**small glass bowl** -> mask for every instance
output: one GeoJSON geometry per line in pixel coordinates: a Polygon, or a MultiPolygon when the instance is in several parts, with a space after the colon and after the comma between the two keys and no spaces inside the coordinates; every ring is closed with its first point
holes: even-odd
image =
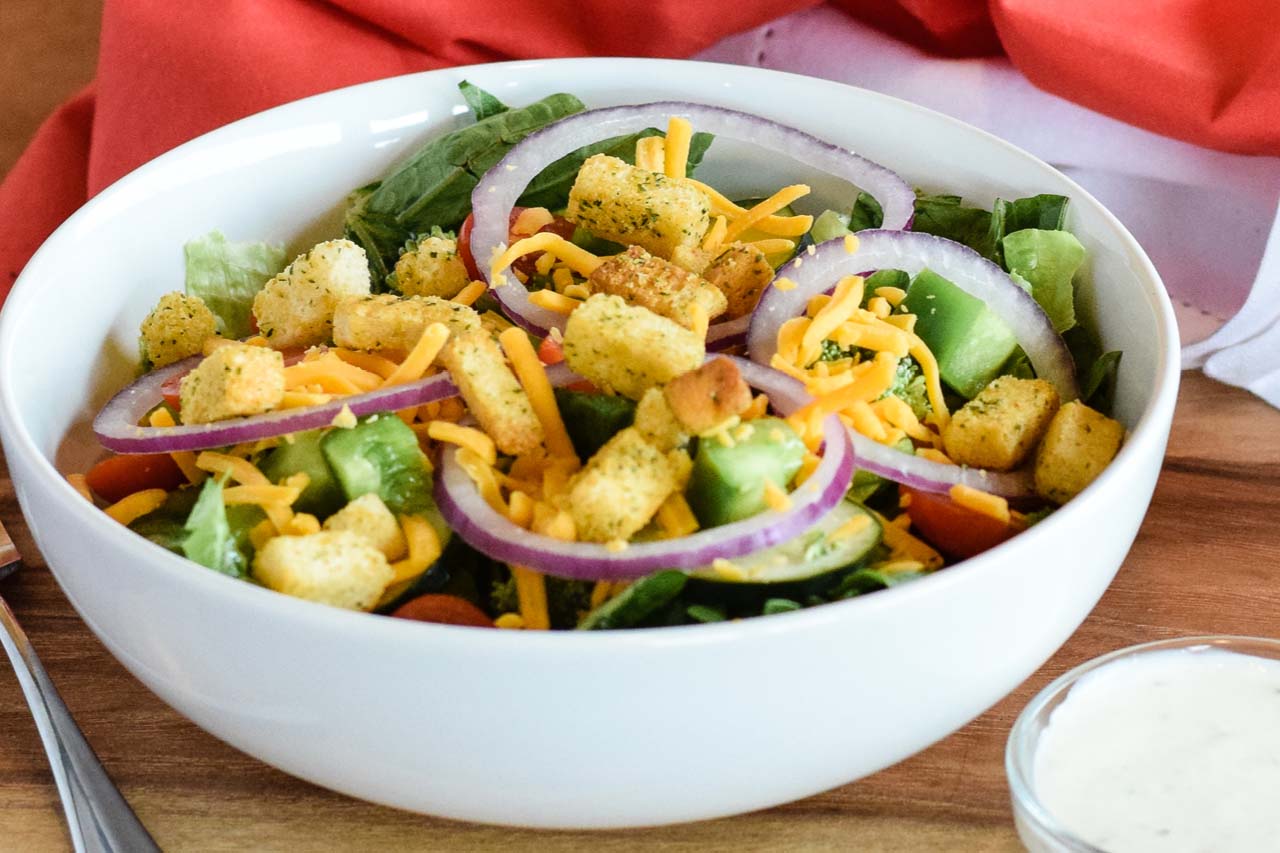
{"type": "Polygon", "coordinates": [[[1021,840],[1031,853],[1107,853],[1085,841],[1060,824],[1038,799],[1034,784],[1035,758],[1041,735],[1049,724],[1051,715],[1067,698],[1073,687],[1085,676],[1117,660],[1156,652],[1183,649],[1193,652],[1213,649],[1272,659],[1280,659],[1280,640],[1230,635],[1206,635],[1150,642],[1120,649],[1090,660],[1067,672],[1049,684],[1033,698],[1016,719],[1007,742],[1005,764],[1016,827],[1021,840]]]}

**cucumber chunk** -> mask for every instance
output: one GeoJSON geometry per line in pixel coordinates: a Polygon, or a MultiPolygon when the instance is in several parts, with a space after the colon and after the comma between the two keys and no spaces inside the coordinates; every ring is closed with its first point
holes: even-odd
{"type": "Polygon", "coordinates": [[[713,437],[700,440],[686,493],[690,506],[703,527],[717,526],[750,517],[764,510],[767,505],[764,497],[765,481],[771,480],[784,490],[802,465],[806,448],[793,429],[784,420],[769,417],[748,421],[751,435],[737,440],[730,447],[713,437]]]}
{"type": "Polygon", "coordinates": [[[416,434],[395,415],[374,415],[350,429],[332,429],[320,441],[321,450],[348,501],[372,492],[378,495],[394,514],[434,515],[435,508],[431,493],[431,472],[426,458],[419,446],[416,434]]]}
{"type": "Polygon", "coordinates": [[[287,477],[300,472],[308,476],[309,482],[293,506],[298,510],[324,518],[341,508],[345,502],[343,492],[322,452],[321,445],[324,433],[321,429],[294,434],[292,442],[286,441],[271,451],[260,465],[260,470],[274,483],[279,483],[287,477]]]}

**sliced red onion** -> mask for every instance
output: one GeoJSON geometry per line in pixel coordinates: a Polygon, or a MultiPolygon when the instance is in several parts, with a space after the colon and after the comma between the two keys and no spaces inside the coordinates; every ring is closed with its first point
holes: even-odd
{"type": "Polygon", "coordinates": [[[852,254],[846,251],[843,238],[820,243],[812,254],[802,253],[777,272],[797,285],[791,290],[768,287],[753,312],[747,339],[751,360],[767,365],[777,349],[778,331],[785,322],[804,313],[810,297],[829,290],[840,277],[872,270],[899,269],[913,276],[927,268],[983,302],[1006,323],[1039,376],[1054,385],[1064,403],[1079,396],[1074,363],[1067,346],[1035,299],[1018,285],[1001,268],[964,245],[931,234],[880,229],[857,233],[858,248],[852,254]]]}
{"type": "Polygon", "coordinates": [[[750,323],[750,314],[741,317],[715,324],[709,327],[705,344],[707,352],[719,352],[734,346],[745,344],[750,323]]]}
{"type": "MultiPolygon", "coordinates": [[[[486,173],[472,193],[474,225],[471,235],[471,252],[483,274],[492,285],[490,265],[495,253],[507,244],[510,213],[529,182],[548,165],[584,146],[606,138],[638,132],[650,127],[664,127],[673,115],[688,119],[697,130],[751,142],[765,149],[779,153],[851,183],[875,197],[883,208],[885,228],[905,228],[913,215],[915,195],[911,187],[894,172],[859,155],[794,128],[758,116],[721,107],[676,101],[670,101],[590,110],[564,118],[528,136],[510,150],[503,159],[486,173]]],[[[562,329],[566,316],[531,304],[526,291],[507,268],[497,272],[508,284],[491,289],[513,322],[543,337],[553,328],[562,329]]]]}
{"type": "Polygon", "coordinates": [[[335,417],[347,406],[357,416],[402,409],[456,396],[459,392],[446,372],[417,381],[338,398],[321,405],[280,411],[212,423],[161,427],[138,426],[139,421],[164,399],[160,388],[165,382],[194,368],[203,357],[193,357],[148,373],[120,392],[107,403],[95,418],[92,428],[105,449],[120,453],[151,453],[201,450],[237,444],[331,425],[335,417]]]}
{"type": "Polygon", "coordinates": [[[907,453],[879,442],[852,429],[848,429],[853,445],[858,467],[911,488],[934,493],[947,493],[952,486],[959,484],[1007,498],[1027,498],[1035,495],[1033,477],[1030,471],[999,472],[965,466],[945,464],[907,453]]]}
{"type": "MultiPolygon", "coordinates": [[[[966,246],[934,235],[901,231],[869,230],[857,233],[858,247],[853,254],[846,251],[843,239],[830,240],[779,269],[779,275],[797,283],[791,291],[768,287],[753,313],[748,335],[748,350],[752,360],[767,365],[776,351],[779,328],[788,320],[803,314],[811,296],[829,291],[833,283],[846,274],[865,274],[867,270],[900,269],[912,275],[926,268],[946,278],[967,293],[985,302],[1010,328],[1037,373],[1055,386],[1064,402],[1079,397],[1073,358],[1042,308],[1000,268],[966,246]]],[[[850,430],[859,467],[916,489],[944,493],[957,483],[1015,499],[1035,494],[1031,475],[1025,471],[997,472],[946,464],[907,454],[850,430]]]]}
{"type": "MultiPolygon", "coordinates": [[[[824,450],[821,462],[807,480],[790,494],[791,507],[784,512],[766,511],[742,521],[703,530],[679,539],[634,543],[619,552],[597,543],[563,542],[528,532],[491,507],[480,495],[473,480],[456,460],[456,448],[445,448],[435,484],[436,501],[446,522],[465,542],[493,559],[525,566],[559,577],[591,580],[636,578],[662,568],[692,569],[708,565],[716,559],[729,559],[767,548],[801,534],[831,510],[845,495],[855,466],[851,440],[834,414],[824,422],[824,450]]],[[[810,400],[801,383],[774,370],[734,358],[747,383],[765,392],[775,407],[785,415],[810,400]]],[[[573,380],[555,376],[553,384],[573,380]]]]}

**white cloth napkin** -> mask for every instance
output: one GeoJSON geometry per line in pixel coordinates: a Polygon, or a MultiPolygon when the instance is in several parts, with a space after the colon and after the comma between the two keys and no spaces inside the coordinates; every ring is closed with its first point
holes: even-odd
{"type": "Polygon", "coordinates": [[[836,80],[896,96],[946,113],[1005,138],[1061,169],[1107,205],[1139,240],[1161,274],[1177,310],[1183,344],[1183,368],[1202,368],[1211,377],[1248,389],[1280,408],[1280,158],[1228,154],[1170,139],[1115,120],[1035,88],[1004,58],[948,59],[931,56],[875,30],[830,7],[816,7],[723,40],[699,55],[699,59],[772,68],[836,80]]]}

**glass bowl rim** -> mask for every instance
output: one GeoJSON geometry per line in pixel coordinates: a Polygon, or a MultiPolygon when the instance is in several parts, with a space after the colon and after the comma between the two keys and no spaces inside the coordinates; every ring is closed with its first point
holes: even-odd
{"type": "Polygon", "coordinates": [[[1061,825],[1041,802],[1035,792],[1031,770],[1023,760],[1024,753],[1032,759],[1036,751],[1025,749],[1032,736],[1032,724],[1048,705],[1065,696],[1083,677],[1117,660],[1163,651],[1182,649],[1197,651],[1213,648],[1247,654],[1265,650],[1268,657],[1280,660],[1280,639],[1246,635],[1206,634],[1150,641],[1113,650],[1085,661],[1057,677],[1037,693],[1018,714],[1006,742],[1005,757],[1005,770],[1015,814],[1020,810],[1036,832],[1073,853],[1105,853],[1061,825]]]}

